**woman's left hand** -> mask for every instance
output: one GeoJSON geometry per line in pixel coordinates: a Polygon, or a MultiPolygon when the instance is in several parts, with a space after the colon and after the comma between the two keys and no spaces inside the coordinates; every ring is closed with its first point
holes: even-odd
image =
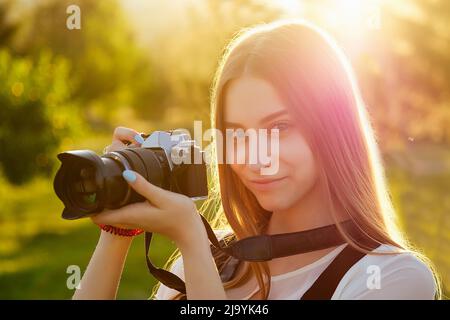
{"type": "Polygon", "coordinates": [[[136,172],[129,170],[123,172],[124,178],[135,191],[147,199],[146,201],[130,204],[118,209],[110,210],[105,210],[91,217],[94,223],[110,225],[125,228],[146,230],[144,231],[160,233],[170,238],[178,244],[184,246],[200,232],[205,231],[204,227],[194,202],[187,196],[169,191],[152,184],[136,172]]]}

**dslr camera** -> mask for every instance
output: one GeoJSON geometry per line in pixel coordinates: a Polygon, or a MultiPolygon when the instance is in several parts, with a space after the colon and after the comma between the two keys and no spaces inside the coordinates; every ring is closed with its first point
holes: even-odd
{"type": "Polygon", "coordinates": [[[62,215],[64,219],[72,220],[82,218],[100,212],[105,209],[115,209],[133,203],[146,200],[142,196],[135,192],[122,177],[122,171],[127,170],[136,171],[151,183],[167,190],[185,195],[194,200],[205,199],[208,194],[206,165],[203,160],[203,153],[186,132],[172,130],[170,131],[156,131],[149,135],[141,135],[145,140],[140,147],[128,147],[122,150],[105,153],[101,157],[91,150],[78,150],[63,152],[57,156],[61,163],[54,180],[54,189],[56,194],[65,206],[62,215]]]}

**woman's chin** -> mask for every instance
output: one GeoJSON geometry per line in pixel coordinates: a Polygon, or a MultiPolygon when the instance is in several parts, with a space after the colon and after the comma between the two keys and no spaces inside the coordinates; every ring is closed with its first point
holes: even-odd
{"type": "Polygon", "coordinates": [[[271,194],[269,195],[256,195],[256,197],[260,206],[267,211],[271,211],[271,212],[283,210],[289,208],[291,204],[287,203],[286,199],[284,197],[278,196],[275,194],[271,194]]]}

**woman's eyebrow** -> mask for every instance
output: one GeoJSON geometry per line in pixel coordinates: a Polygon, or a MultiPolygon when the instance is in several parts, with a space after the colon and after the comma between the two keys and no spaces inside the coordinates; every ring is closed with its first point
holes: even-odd
{"type": "MultiPolygon", "coordinates": [[[[287,110],[283,109],[278,111],[264,117],[258,122],[261,124],[263,124],[268,122],[282,115],[284,115],[288,113],[287,110]]],[[[226,127],[230,127],[243,128],[245,127],[241,124],[233,122],[224,121],[225,128],[226,127]]]]}

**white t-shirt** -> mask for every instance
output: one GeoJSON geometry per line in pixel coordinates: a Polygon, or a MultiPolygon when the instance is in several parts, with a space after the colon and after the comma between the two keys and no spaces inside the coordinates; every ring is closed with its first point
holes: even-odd
{"type": "MultiPolygon", "coordinates": [[[[433,274],[427,266],[410,251],[393,255],[366,255],[348,270],[337,287],[331,299],[359,300],[368,299],[374,300],[385,299],[434,299],[436,289],[433,274]]],[[[340,252],[344,249],[347,244],[343,244],[318,260],[312,263],[290,272],[271,277],[271,288],[268,300],[298,300],[313,284],[320,275],[340,252]]],[[[154,298],[156,300],[167,300],[173,298],[178,292],[161,284],[154,298]]],[[[247,300],[258,291],[257,281],[254,279],[247,282],[239,291],[245,290],[246,294],[243,300],[247,300]]],[[[184,273],[182,256],[174,262],[170,271],[184,280],[184,273]]],[[[388,245],[382,245],[373,251],[382,252],[397,251],[395,247],[388,245]]],[[[226,291],[231,297],[232,291],[237,290],[232,288],[226,291]]]]}

